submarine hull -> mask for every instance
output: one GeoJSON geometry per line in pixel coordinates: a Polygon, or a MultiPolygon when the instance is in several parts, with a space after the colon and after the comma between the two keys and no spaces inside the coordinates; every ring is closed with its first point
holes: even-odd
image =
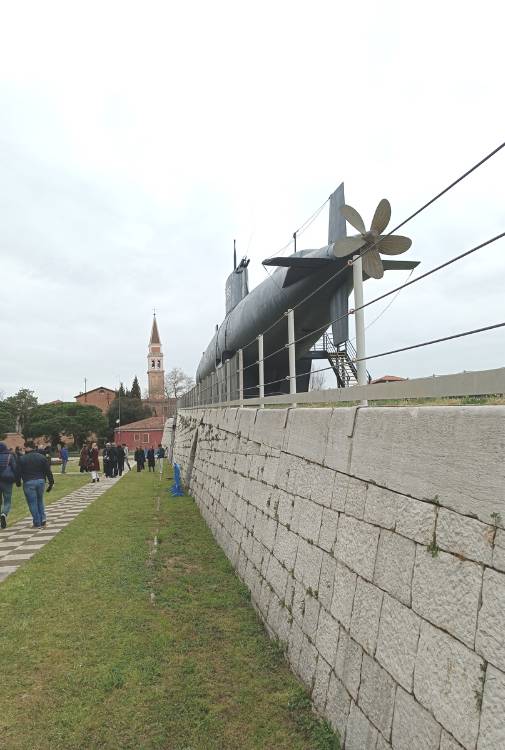
{"type": "MultiPolygon", "coordinates": [[[[330,246],[318,250],[305,252],[303,258],[326,258],[330,263],[287,286],[282,286],[290,269],[278,268],[261,284],[253,290],[228,314],[203,354],[196,376],[196,381],[200,382],[218,366],[236,353],[239,349],[243,349],[245,388],[258,383],[257,367],[252,366],[258,359],[257,336],[264,331],[265,383],[286,378],[288,371],[288,354],[285,346],[287,339],[287,323],[286,310],[297,306],[295,313],[295,339],[304,338],[296,346],[296,359],[300,360],[321,336],[324,328],[330,318],[330,306],[336,290],[343,289],[347,298],[350,286],[351,271],[347,267],[347,261],[332,257],[330,246]],[[300,302],[327,281],[327,283],[305,302],[300,302]]],[[[271,392],[283,392],[282,384],[276,383],[271,392]]]]}

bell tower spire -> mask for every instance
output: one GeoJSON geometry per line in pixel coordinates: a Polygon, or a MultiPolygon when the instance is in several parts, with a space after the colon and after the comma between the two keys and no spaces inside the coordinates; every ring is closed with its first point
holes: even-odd
{"type": "Polygon", "coordinates": [[[164,373],[163,356],[155,310],[153,313],[153,319],[148,351],[148,391],[150,400],[162,400],[165,398],[164,389],[164,373]]]}

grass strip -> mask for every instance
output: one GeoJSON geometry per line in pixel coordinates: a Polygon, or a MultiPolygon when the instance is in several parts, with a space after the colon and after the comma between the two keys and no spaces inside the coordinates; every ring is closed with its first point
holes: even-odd
{"type": "Polygon", "coordinates": [[[0,699],[0,745],[11,750],[83,750],[98,748],[131,750],[253,750],[338,750],[338,741],[327,725],[317,720],[301,687],[286,665],[279,648],[268,639],[250,603],[248,593],[215,542],[191,498],[169,498],[166,477],[161,484],[158,475],[132,472],[85,510],[33,558],[0,586],[0,672],[3,678],[0,699]]]}

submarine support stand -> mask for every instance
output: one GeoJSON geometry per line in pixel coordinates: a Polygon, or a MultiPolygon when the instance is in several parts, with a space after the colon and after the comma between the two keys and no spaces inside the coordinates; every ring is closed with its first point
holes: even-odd
{"type": "MultiPolygon", "coordinates": [[[[296,394],[297,390],[296,375],[296,363],[295,340],[294,310],[289,308],[287,312],[288,334],[289,364],[289,370],[290,394],[296,394]]],[[[292,402],[291,406],[296,408],[297,404],[292,402]]]]}
{"type": "MultiPolygon", "coordinates": [[[[356,342],[357,375],[358,385],[367,385],[368,382],[366,365],[365,330],[363,303],[363,279],[362,260],[361,255],[354,255],[352,264],[353,270],[354,300],[354,306],[356,342]]],[[[368,400],[361,400],[361,406],[368,406],[368,400]]]]}

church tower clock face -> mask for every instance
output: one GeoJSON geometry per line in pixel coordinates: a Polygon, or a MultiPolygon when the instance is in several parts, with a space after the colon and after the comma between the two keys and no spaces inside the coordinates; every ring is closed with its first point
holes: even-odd
{"type": "Polygon", "coordinates": [[[162,400],[165,398],[164,389],[164,383],[165,377],[163,361],[163,355],[156,317],[154,314],[148,353],[148,391],[150,400],[162,400]]]}

